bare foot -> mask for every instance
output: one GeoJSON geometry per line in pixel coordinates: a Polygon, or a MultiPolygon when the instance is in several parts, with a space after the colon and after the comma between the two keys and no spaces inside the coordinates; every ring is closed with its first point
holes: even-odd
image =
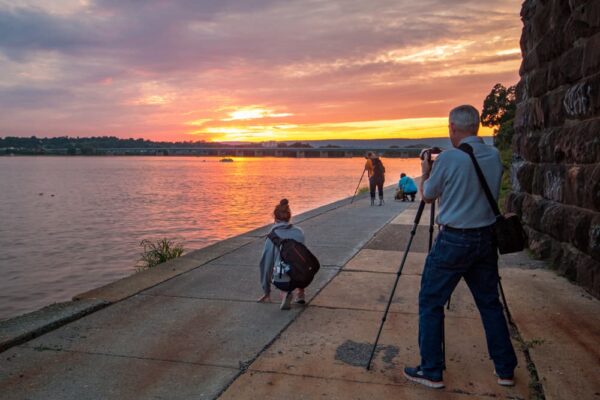
{"type": "Polygon", "coordinates": [[[257,302],[262,303],[270,303],[271,301],[270,295],[263,295],[262,297],[257,300],[257,302]]]}

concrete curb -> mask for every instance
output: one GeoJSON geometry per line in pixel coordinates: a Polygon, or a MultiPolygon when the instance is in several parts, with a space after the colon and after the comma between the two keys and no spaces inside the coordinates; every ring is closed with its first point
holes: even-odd
{"type": "Polygon", "coordinates": [[[53,304],[36,311],[7,320],[0,323],[0,353],[10,348],[28,341],[41,335],[107,306],[110,303],[100,300],[82,300],[80,301],[75,301],[53,304]]]}

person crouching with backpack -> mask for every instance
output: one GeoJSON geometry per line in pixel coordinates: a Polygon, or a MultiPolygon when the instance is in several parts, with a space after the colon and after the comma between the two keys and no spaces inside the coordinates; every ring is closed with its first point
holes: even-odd
{"type": "MultiPolygon", "coordinates": [[[[275,266],[280,264],[280,253],[278,248],[270,238],[266,238],[265,244],[260,263],[260,278],[261,284],[264,294],[257,302],[271,302],[271,285],[275,266]]],[[[291,212],[288,199],[282,199],[278,205],[274,208],[274,216],[275,222],[271,230],[281,239],[292,239],[303,244],[305,240],[302,229],[290,223],[291,217],[291,212]]],[[[279,309],[286,310],[290,309],[290,305],[293,297],[292,292],[285,292],[279,309]]],[[[296,289],[296,298],[295,302],[299,304],[305,304],[305,300],[304,289],[296,289]]]]}

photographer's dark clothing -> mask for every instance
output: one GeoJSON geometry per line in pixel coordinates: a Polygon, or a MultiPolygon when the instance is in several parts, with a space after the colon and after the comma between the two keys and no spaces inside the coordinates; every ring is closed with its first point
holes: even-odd
{"type": "MultiPolygon", "coordinates": [[[[498,255],[492,228],[495,219],[472,164],[468,155],[456,148],[444,152],[435,160],[430,178],[424,182],[424,196],[429,199],[440,198],[439,213],[436,220],[442,227],[426,260],[421,282],[419,297],[419,342],[421,357],[421,369],[426,376],[435,380],[442,380],[444,356],[442,349],[444,306],[461,278],[464,278],[471,291],[483,321],[489,352],[497,372],[502,377],[512,377],[517,361],[498,294],[498,255]]],[[[473,136],[461,140],[471,145],[493,194],[498,196],[502,169],[497,149],[485,144],[481,138],[473,136]]]]}
{"type": "Polygon", "coordinates": [[[375,193],[377,188],[379,199],[383,198],[383,193],[384,179],[383,175],[382,177],[372,176],[370,179],[369,177],[370,196],[373,200],[375,197],[375,193]]]}
{"type": "Polygon", "coordinates": [[[375,197],[375,192],[377,188],[379,198],[382,199],[383,197],[383,187],[385,180],[385,168],[383,164],[379,158],[374,158],[371,160],[373,168],[373,171],[369,179],[370,195],[373,200],[375,197]]]}
{"type": "Polygon", "coordinates": [[[379,158],[374,158],[372,159],[373,171],[371,175],[373,177],[374,177],[383,179],[385,174],[385,168],[382,162],[379,158]]]}

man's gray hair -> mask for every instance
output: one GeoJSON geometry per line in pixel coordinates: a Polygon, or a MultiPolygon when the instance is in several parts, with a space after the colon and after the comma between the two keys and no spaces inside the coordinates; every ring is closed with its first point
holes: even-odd
{"type": "Polygon", "coordinates": [[[454,124],[456,128],[463,131],[472,132],[473,134],[477,134],[479,128],[480,120],[479,113],[477,109],[470,105],[461,105],[451,110],[449,115],[449,119],[450,123],[454,124]]]}

